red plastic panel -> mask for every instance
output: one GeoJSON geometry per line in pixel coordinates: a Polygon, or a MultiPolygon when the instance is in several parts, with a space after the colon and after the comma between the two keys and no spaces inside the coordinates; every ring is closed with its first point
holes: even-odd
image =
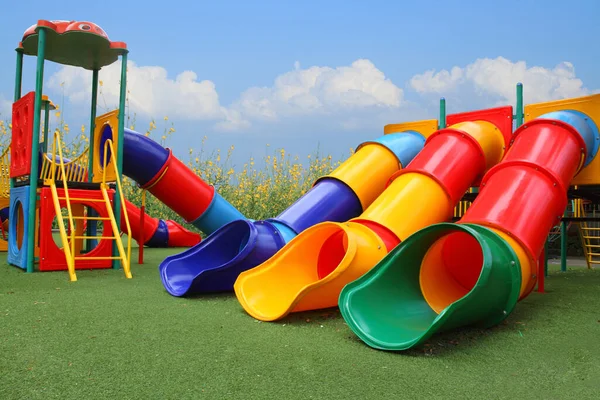
{"type": "Polygon", "coordinates": [[[159,175],[157,182],[155,178],[145,186],[150,192],[158,198],[166,205],[189,222],[195,221],[209,206],[214,195],[214,187],[210,186],[196,175],[191,169],[187,167],[177,158],[170,154],[169,158],[165,164],[164,170],[164,175],[159,175]]]}
{"type": "Polygon", "coordinates": [[[512,106],[504,106],[495,108],[452,114],[448,115],[446,120],[448,126],[461,122],[468,121],[482,120],[494,124],[501,132],[504,138],[506,148],[508,148],[512,136],[513,116],[513,110],[512,106]]]}
{"type": "MultiPolygon", "coordinates": [[[[40,260],[39,267],[40,271],[50,271],[67,270],[67,266],[65,254],[54,242],[51,229],[53,220],[56,215],[52,199],[51,188],[45,187],[41,189],[40,202],[40,240],[40,260]]],[[[86,254],[79,255],[77,256],[96,257],[111,257],[113,240],[101,239],[93,250],[86,254]]],[[[76,269],[87,269],[112,268],[112,260],[88,260],[82,259],[76,261],[75,265],[76,269]]],[[[68,194],[72,198],[102,199],[102,192],[94,190],[70,189],[68,194]]],[[[100,202],[91,202],[71,200],[71,204],[83,204],[95,210],[100,217],[108,217],[108,213],[104,204],[100,202]]],[[[113,236],[113,232],[109,222],[104,220],[102,236],[107,238],[113,236]]],[[[64,189],[58,189],[58,193],[59,197],[64,197],[64,189]]],[[[114,191],[108,191],[109,197],[112,201],[114,195],[114,191]]],[[[62,199],[60,202],[61,207],[66,207],[66,202],[62,199]]]]}
{"type": "Polygon", "coordinates": [[[11,153],[10,176],[12,178],[30,174],[31,170],[31,157],[32,151],[33,129],[34,110],[35,92],[30,92],[22,97],[13,104],[12,115],[12,130],[11,153]]]}
{"type": "Polygon", "coordinates": [[[424,147],[406,168],[398,172],[395,177],[402,173],[415,172],[421,173],[429,176],[437,181],[449,196],[453,205],[459,201],[475,179],[485,171],[485,162],[480,145],[471,137],[453,129],[443,129],[430,137],[424,147]]]}

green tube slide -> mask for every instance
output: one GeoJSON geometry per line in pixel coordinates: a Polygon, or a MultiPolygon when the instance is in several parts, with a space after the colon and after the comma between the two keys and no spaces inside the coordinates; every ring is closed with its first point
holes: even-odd
{"type": "MultiPolygon", "coordinates": [[[[339,297],[339,305],[342,315],[353,332],[371,347],[386,350],[405,350],[421,345],[434,334],[460,326],[475,325],[487,328],[503,321],[516,305],[519,295],[521,280],[519,260],[513,249],[498,235],[489,229],[478,225],[442,223],[430,226],[415,233],[395,248],[375,267],[360,278],[345,286],[339,297]],[[429,304],[424,297],[420,282],[423,262],[448,236],[457,233],[468,240],[476,241],[481,251],[481,271],[472,289],[438,313],[429,304]]],[[[444,276],[439,276],[440,284],[444,284],[444,276]]]]}

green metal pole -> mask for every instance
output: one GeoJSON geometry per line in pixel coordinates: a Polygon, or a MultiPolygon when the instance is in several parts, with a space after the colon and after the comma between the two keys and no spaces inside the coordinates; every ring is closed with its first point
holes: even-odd
{"type": "Polygon", "coordinates": [[[22,76],[23,54],[23,49],[16,49],[17,54],[16,71],[15,83],[14,102],[15,102],[21,98],[22,76]]]}
{"type": "MultiPolygon", "coordinates": [[[[94,149],[93,145],[94,141],[95,125],[97,106],[97,95],[99,70],[94,68],[92,79],[92,97],[91,102],[90,125],[90,129],[88,153],[88,181],[92,183],[93,177],[94,153],[94,149]]],[[[87,236],[96,236],[97,226],[97,221],[92,220],[88,220],[86,231],[87,236]]],[[[97,241],[94,239],[88,239],[86,242],[86,248],[89,253],[95,246],[97,241]]],[[[92,208],[88,208],[88,214],[91,218],[97,216],[95,212],[92,208]]]]}
{"type": "Polygon", "coordinates": [[[544,257],[544,276],[548,276],[548,257],[549,241],[547,237],[544,248],[545,259],[544,257]]]}
{"type": "MultiPolygon", "coordinates": [[[[123,153],[124,124],[125,116],[126,92],[127,68],[127,52],[125,51],[121,57],[122,66],[121,70],[120,93],[117,139],[117,163],[118,171],[116,171],[120,180],[122,177],[123,153]]],[[[117,190],[114,197],[114,211],[117,227],[120,232],[121,206],[120,202],[121,200],[118,190],[117,190]]],[[[119,260],[113,260],[113,268],[118,269],[119,267],[119,260]]],[[[113,256],[116,256],[118,251],[115,242],[113,248],[113,256]]],[[[118,235],[119,231],[114,234],[118,235]]]]}
{"type": "Polygon", "coordinates": [[[439,129],[447,128],[446,127],[446,102],[445,98],[441,98],[440,101],[439,123],[439,129]]]}
{"type": "Polygon", "coordinates": [[[47,153],[48,145],[47,147],[48,140],[49,124],[49,120],[50,102],[45,100],[44,105],[44,114],[45,112],[44,119],[44,125],[43,140],[43,144],[42,148],[44,153],[47,153]]]}
{"type": "MultiPolygon", "coordinates": [[[[17,54],[16,71],[15,79],[15,83],[14,102],[18,101],[21,97],[22,83],[22,76],[23,54],[23,50],[19,48],[16,49],[17,54]]],[[[9,180],[10,188],[14,188],[15,179],[11,177],[9,180]]]]}
{"type": "Polygon", "coordinates": [[[29,209],[27,221],[28,231],[28,237],[25,239],[28,241],[26,269],[28,273],[34,272],[35,229],[38,175],[38,164],[39,140],[42,98],[46,37],[46,33],[45,28],[40,28],[38,34],[38,47],[36,77],[36,90],[35,95],[34,110],[32,152],[31,162],[29,198],[29,209]]]}
{"type": "Polygon", "coordinates": [[[562,220],[561,223],[561,271],[564,272],[567,270],[567,237],[568,239],[567,232],[567,225],[566,221],[562,220]]]}
{"type": "Polygon", "coordinates": [[[95,123],[97,107],[97,95],[99,70],[94,69],[92,79],[92,92],[90,120],[89,152],[88,161],[88,181],[91,182],[93,177],[93,169],[94,155],[93,148],[95,127],[95,123]]]}
{"type": "Polygon", "coordinates": [[[522,125],[523,123],[524,118],[523,101],[523,84],[519,82],[516,86],[516,126],[518,127],[522,125]]]}

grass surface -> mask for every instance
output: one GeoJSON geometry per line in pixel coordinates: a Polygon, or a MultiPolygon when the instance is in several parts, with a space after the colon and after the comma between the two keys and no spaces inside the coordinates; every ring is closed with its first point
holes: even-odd
{"type": "Polygon", "coordinates": [[[298,314],[277,323],[261,323],[247,316],[232,293],[187,299],[171,297],[164,291],[157,273],[157,264],[173,250],[147,250],[145,266],[133,265],[134,278],[126,281],[121,270],[78,271],[79,282],[69,284],[66,272],[26,274],[16,268],[6,266],[5,255],[0,256],[0,399],[74,399],[113,398],[117,399],[276,398],[284,399],[415,398],[540,398],[545,399],[598,398],[600,384],[600,271],[588,271],[580,268],[564,273],[553,271],[547,281],[547,294],[534,293],[522,302],[503,324],[488,330],[464,329],[435,337],[423,348],[405,353],[392,353],[373,350],[358,340],[345,324],[336,309],[298,314]]]}

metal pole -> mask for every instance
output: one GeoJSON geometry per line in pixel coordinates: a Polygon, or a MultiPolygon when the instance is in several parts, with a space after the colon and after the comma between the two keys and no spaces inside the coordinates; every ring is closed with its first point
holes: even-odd
{"type": "Polygon", "coordinates": [[[561,271],[564,272],[567,270],[567,237],[568,239],[567,232],[567,225],[566,221],[562,220],[561,221],[561,271]]]}
{"type": "Polygon", "coordinates": [[[45,154],[47,151],[48,146],[47,145],[48,141],[49,123],[49,122],[50,101],[44,101],[44,124],[43,141],[42,150],[45,154]]]}
{"type": "Polygon", "coordinates": [[[19,48],[16,50],[17,54],[16,71],[15,82],[14,103],[21,98],[22,76],[23,54],[23,50],[19,48]]]}
{"type": "Polygon", "coordinates": [[[523,103],[523,84],[519,82],[516,86],[516,126],[518,127],[522,125],[523,123],[524,118],[523,103]]]}
{"type": "MultiPolygon", "coordinates": [[[[127,68],[127,50],[121,55],[121,72],[120,91],[119,114],[117,137],[117,165],[118,171],[115,171],[119,178],[122,179],[123,153],[124,124],[125,116],[126,92],[127,68]]],[[[118,189],[114,197],[114,211],[118,232],[114,232],[117,236],[120,231],[121,209],[121,201],[118,189]]],[[[119,267],[119,260],[113,260],[113,268],[118,269],[119,267]]],[[[115,242],[113,246],[113,256],[117,255],[118,250],[115,242]]]]}
{"type": "Polygon", "coordinates": [[[439,129],[447,128],[446,127],[446,102],[445,98],[441,98],[440,101],[439,123],[439,129]]]}
{"type": "Polygon", "coordinates": [[[544,276],[548,276],[548,252],[549,244],[548,237],[545,243],[544,250],[545,257],[544,260],[544,276]]]}
{"type": "Polygon", "coordinates": [[[29,206],[27,223],[28,229],[28,238],[23,238],[28,241],[26,270],[29,274],[34,271],[35,232],[36,212],[37,195],[38,173],[39,159],[38,155],[39,149],[39,141],[42,98],[46,37],[46,33],[45,28],[40,27],[38,34],[38,48],[36,74],[36,87],[34,107],[33,132],[31,167],[29,182],[30,183],[29,194],[29,206]]]}
{"type": "Polygon", "coordinates": [[[143,264],[144,243],[145,241],[144,233],[145,217],[146,193],[147,192],[142,188],[141,201],[140,223],[139,240],[139,245],[138,264],[143,264]]]}
{"type": "MultiPolygon", "coordinates": [[[[92,93],[90,119],[90,131],[88,151],[88,181],[92,182],[93,178],[94,152],[94,146],[95,124],[97,104],[97,91],[98,87],[99,71],[98,69],[94,69],[92,79],[92,93]]],[[[97,235],[97,220],[88,220],[87,223],[86,234],[88,237],[97,235]]],[[[86,242],[86,249],[89,253],[96,245],[97,239],[88,239],[86,242]]],[[[92,208],[88,208],[88,217],[94,217],[99,216],[92,208]]]]}
{"type": "MultiPolygon", "coordinates": [[[[18,101],[21,97],[22,83],[22,76],[23,54],[23,50],[19,48],[16,49],[17,55],[16,68],[15,83],[14,102],[18,101]]],[[[15,179],[10,177],[9,182],[10,189],[14,187],[15,179]]]]}
{"type": "Polygon", "coordinates": [[[95,124],[97,104],[97,91],[98,87],[99,71],[98,69],[94,69],[92,79],[92,92],[90,120],[90,127],[88,165],[88,181],[92,182],[93,175],[93,171],[94,153],[93,148],[95,129],[95,124]]]}

